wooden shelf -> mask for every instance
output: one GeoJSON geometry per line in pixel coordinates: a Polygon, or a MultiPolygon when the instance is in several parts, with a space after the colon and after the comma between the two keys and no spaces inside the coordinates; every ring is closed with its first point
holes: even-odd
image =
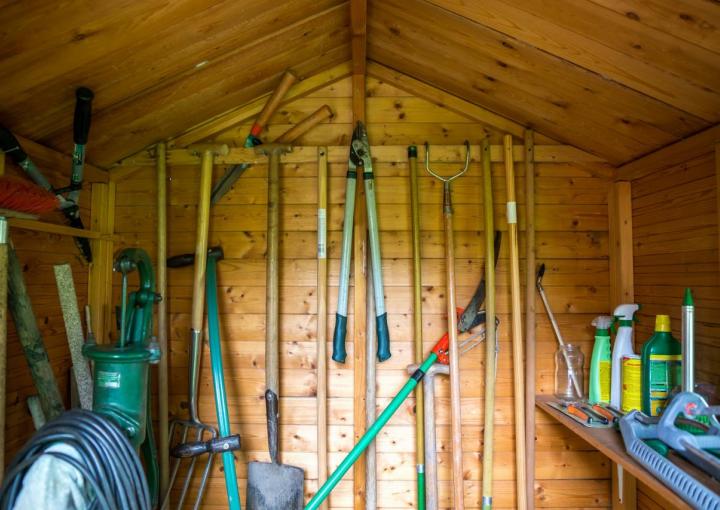
{"type": "Polygon", "coordinates": [[[539,394],[536,398],[536,406],[545,411],[556,420],[586,441],[617,464],[622,466],[624,470],[646,485],[667,501],[668,508],[687,509],[692,508],[640,464],[627,454],[623,440],[619,431],[614,428],[603,429],[599,428],[589,428],[583,426],[549,405],[548,402],[556,400],[552,397],[539,394]]]}

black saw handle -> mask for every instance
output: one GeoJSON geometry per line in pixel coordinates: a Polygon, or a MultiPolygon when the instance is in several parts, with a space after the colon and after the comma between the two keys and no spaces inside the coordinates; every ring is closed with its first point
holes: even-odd
{"type": "Polygon", "coordinates": [[[73,126],[73,139],[75,144],[80,145],[85,145],[87,144],[91,121],[92,102],[94,95],[90,89],[85,87],[80,87],[76,89],[76,99],[73,126]]]}
{"type": "Polygon", "coordinates": [[[12,158],[13,162],[19,165],[29,158],[22,148],[17,138],[13,135],[11,131],[3,126],[0,126],[0,150],[8,155],[12,158]]]}
{"type": "Polygon", "coordinates": [[[199,441],[180,444],[172,449],[171,455],[176,458],[186,458],[195,457],[207,453],[211,454],[239,450],[241,446],[241,440],[238,434],[224,437],[216,438],[205,441],[199,441]]]}
{"type": "MultiPolygon", "coordinates": [[[[166,262],[168,268],[179,268],[193,265],[195,261],[195,253],[187,253],[169,257],[166,262]]],[[[221,246],[210,247],[208,251],[208,258],[213,257],[221,261],[224,257],[224,253],[221,246]]]]}

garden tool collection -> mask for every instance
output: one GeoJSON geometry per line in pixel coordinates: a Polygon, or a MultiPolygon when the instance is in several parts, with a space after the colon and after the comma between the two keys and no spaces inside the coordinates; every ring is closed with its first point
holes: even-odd
{"type": "MultiPolygon", "coordinates": [[[[218,438],[218,432],[214,427],[201,421],[198,412],[198,394],[201,354],[201,341],[205,301],[205,284],[207,261],[210,212],[210,197],[214,159],[216,154],[226,155],[229,149],[224,145],[217,146],[200,146],[190,149],[201,154],[201,165],[197,214],[195,254],[191,259],[194,265],[189,357],[188,392],[188,410],[189,416],[187,420],[176,419],[170,424],[169,439],[173,445],[178,435],[179,445],[209,441],[218,438]]],[[[187,466],[185,478],[176,507],[183,508],[192,480],[198,457],[192,456],[187,466]]],[[[213,459],[213,454],[210,450],[201,477],[193,507],[197,509],[201,504],[213,459]]],[[[181,458],[176,457],[171,470],[168,489],[165,495],[164,507],[169,506],[169,498],[180,469],[181,458]]],[[[168,267],[184,266],[188,264],[188,255],[183,255],[168,259],[168,267]]]]}
{"type": "Polygon", "coordinates": [[[343,226],[342,247],[336,320],[333,338],[333,352],[332,359],[343,364],[346,358],[345,340],[347,329],[348,297],[355,203],[355,194],[358,168],[362,168],[364,181],[371,264],[375,302],[377,335],[378,339],[377,354],[378,360],[382,362],[390,358],[389,333],[385,304],[380,245],[375,196],[375,186],[370,147],[365,127],[362,122],[358,122],[353,132],[348,165],[345,195],[345,208],[343,226]]]}
{"type": "Polygon", "coordinates": [[[457,322],[455,298],[455,268],[453,218],[451,183],[468,171],[470,160],[470,145],[466,140],[466,154],[464,167],[454,175],[447,177],[441,176],[430,168],[430,152],[429,145],[425,143],[425,168],[428,173],[443,183],[443,209],[445,241],[446,285],[450,362],[450,386],[451,408],[453,483],[454,492],[453,507],[458,510],[462,510],[464,506],[464,481],[462,461],[462,440],[459,359],[459,354],[457,338],[457,322]]]}
{"type": "MultiPolygon", "coordinates": [[[[244,147],[251,148],[261,144],[262,142],[259,138],[267,123],[279,106],[283,98],[297,79],[297,75],[291,71],[286,71],[283,75],[278,85],[269,98],[256,120],[253,124],[250,131],[245,140],[244,147]]],[[[232,187],[239,178],[250,166],[250,164],[232,165],[214,186],[211,195],[211,203],[216,204],[232,187]]]]}
{"type": "Polygon", "coordinates": [[[304,501],[303,483],[304,479],[304,471],[298,467],[280,464],[278,457],[279,397],[280,384],[279,377],[279,232],[280,210],[280,155],[291,150],[289,146],[275,144],[259,146],[257,150],[269,156],[268,175],[268,185],[266,290],[265,395],[268,442],[271,462],[249,462],[248,469],[247,510],[301,509],[304,501]]]}
{"type": "MultiPolygon", "coordinates": [[[[239,450],[241,445],[240,436],[231,432],[222,358],[219,311],[217,296],[217,262],[224,258],[222,247],[209,248],[207,256],[206,274],[205,281],[207,305],[209,347],[216,414],[218,422],[219,436],[190,442],[184,441],[173,448],[171,455],[176,458],[194,458],[203,454],[221,454],[222,456],[228,502],[228,507],[232,510],[240,510],[241,506],[233,451],[239,450]]],[[[168,266],[176,268],[194,264],[195,254],[183,254],[168,259],[168,266]]]]}
{"type": "MultiPolygon", "coordinates": [[[[66,218],[69,226],[80,229],[84,228],[79,209],[79,195],[82,188],[85,154],[85,147],[87,143],[90,126],[92,101],[94,96],[91,90],[85,87],[79,87],[76,91],[76,101],[74,115],[73,130],[74,148],[72,156],[72,168],[69,186],[62,188],[54,188],[25,152],[16,137],[7,129],[0,125],[0,150],[8,154],[17,165],[41,188],[55,195],[60,209],[66,218]]],[[[89,240],[83,237],[75,237],[75,241],[84,258],[88,262],[92,262],[92,255],[89,240]]]]}
{"type": "MultiPolygon", "coordinates": [[[[432,365],[438,361],[444,364],[449,363],[449,335],[445,334],[432,349],[430,354],[411,376],[373,424],[359,440],[304,508],[304,510],[316,510],[327,498],[346,473],[363,453],[409,395],[413,392],[417,385],[423,378],[432,365]]],[[[474,335],[466,340],[458,343],[458,355],[467,352],[481,342],[484,338],[482,331],[478,336],[474,335]]]]}

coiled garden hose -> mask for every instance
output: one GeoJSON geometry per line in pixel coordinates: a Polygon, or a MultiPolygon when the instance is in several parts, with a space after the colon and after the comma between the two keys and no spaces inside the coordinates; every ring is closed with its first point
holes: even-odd
{"type": "Polygon", "coordinates": [[[85,410],[76,409],[64,413],[41,428],[14,458],[8,467],[0,496],[0,510],[12,509],[23,487],[23,480],[29,468],[42,456],[49,455],[67,462],[80,472],[91,489],[92,499],[86,507],[91,510],[121,510],[126,509],[151,510],[149,487],[139,457],[129,441],[117,426],[101,415],[85,410]],[[45,451],[60,442],[74,448],[78,458],[56,451],[45,451]]]}

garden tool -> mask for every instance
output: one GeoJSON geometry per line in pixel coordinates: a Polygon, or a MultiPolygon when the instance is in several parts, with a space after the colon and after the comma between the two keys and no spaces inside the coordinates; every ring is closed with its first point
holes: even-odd
{"type": "MultiPolygon", "coordinates": [[[[419,190],[417,168],[417,147],[413,145],[408,147],[408,154],[410,173],[410,185],[412,236],[413,270],[413,324],[414,346],[414,363],[421,363],[423,358],[422,295],[420,212],[419,190]]],[[[424,435],[425,411],[424,407],[423,388],[425,383],[420,382],[416,390],[416,450],[417,492],[418,510],[424,510],[426,502],[425,489],[426,482],[424,446],[425,442],[424,435]]]]}
{"type": "MultiPolygon", "coordinates": [[[[424,409],[425,413],[424,418],[424,443],[425,487],[425,496],[422,506],[428,510],[438,510],[437,446],[436,440],[434,398],[435,394],[434,391],[435,387],[434,382],[436,375],[445,374],[449,374],[449,366],[437,362],[430,366],[423,379],[423,391],[424,409]]],[[[419,365],[408,365],[408,371],[413,374],[419,365]]],[[[418,500],[418,509],[422,503],[418,500]]]]}
{"type": "Polygon", "coordinates": [[[317,257],[318,261],[317,270],[317,335],[316,341],[317,355],[317,386],[316,395],[317,417],[317,447],[318,469],[318,483],[323,484],[327,478],[328,464],[328,444],[327,401],[328,381],[327,368],[328,284],[327,233],[328,172],[328,158],[327,147],[318,147],[318,199],[317,222],[317,257]]]}
{"type": "MultiPolygon", "coordinates": [[[[449,347],[449,335],[445,334],[432,349],[430,354],[411,376],[373,424],[361,438],[307,504],[304,510],[316,510],[326,499],[345,474],[363,453],[380,431],[387,423],[409,395],[411,394],[433,364],[438,361],[446,365],[449,361],[448,353],[449,347]]],[[[464,342],[458,344],[458,354],[464,353],[478,345],[484,336],[481,332],[479,339],[474,336],[464,342]]]]}
{"type": "Polygon", "coordinates": [[[495,265],[498,257],[490,239],[490,232],[494,232],[494,216],[490,146],[489,140],[486,136],[482,143],[483,199],[484,210],[486,253],[485,272],[486,292],[487,296],[485,308],[486,314],[486,333],[485,378],[484,439],[482,475],[482,498],[481,502],[483,510],[489,510],[492,506],[493,453],[494,433],[495,387],[497,368],[497,350],[492,344],[498,341],[495,318],[495,265]]]}
{"type": "Polygon", "coordinates": [[[524,397],[525,391],[523,355],[522,308],[521,301],[517,213],[517,206],[515,194],[515,180],[513,156],[513,140],[510,134],[504,136],[504,155],[507,195],[507,218],[509,239],[512,319],[513,383],[513,396],[515,421],[515,449],[516,491],[517,509],[526,510],[527,504],[525,461],[525,408],[524,397]]]}
{"type": "Polygon", "coordinates": [[[464,167],[454,175],[447,177],[440,176],[430,168],[430,152],[429,145],[425,143],[425,167],[427,172],[434,177],[443,182],[443,209],[445,237],[446,283],[448,325],[450,357],[450,383],[452,442],[453,480],[454,496],[453,505],[456,510],[464,510],[464,482],[462,460],[462,437],[461,414],[459,361],[459,352],[457,346],[457,321],[455,299],[455,269],[453,217],[451,183],[468,171],[470,160],[470,144],[466,141],[466,154],[464,167]]]}
{"type": "Polygon", "coordinates": [[[8,302],[8,227],[7,220],[4,216],[0,216],[0,480],[3,479],[5,460],[5,435],[6,413],[6,405],[7,397],[6,393],[7,371],[7,324],[8,302]]]}
{"type": "Polygon", "coordinates": [[[333,340],[333,352],[332,359],[343,364],[346,358],[345,340],[347,329],[348,297],[352,246],[356,183],[358,166],[362,168],[365,188],[367,217],[376,314],[376,325],[378,341],[377,352],[378,360],[382,362],[390,358],[389,333],[385,306],[379,234],[375,195],[375,186],[370,147],[365,126],[359,120],[352,135],[346,184],[341,262],[339,279],[338,302],[333,340]]]}
{"type": "MultiPolygon", "coordinates": [[[[189,418],[185,420],[173,420],[170,426],[169,439],[173,443],[177,432],[180,444],[203,442],[217,438],[218,434],[216,429],[200,420],[197,403],[202,350],[201,341],[204,311],[205,283],[208,247],[208,237],[210,213],[210,196],[213,165],[215,155],[225,155],[229,151],[226,145],[189,147],[193,151],[202,153],[201,162],[195,254],[191,257],[194,267],[189,357],[188,392],[188,406],[189,418]]],[[[177,508],[182,508],[190,486],[198,457],[194,455],[190,460],[178,501],[177,508]]],[[[201,504],[213,459],[213,453],[209,452],[193,506],[196,510],[201,504]]],[[[176,457],[170,475],[169,487],[165,497],[164,507],[169,505],[169,496],[180,469],[181,459],[176,457]]],[[[168,259],[168,268],[188,265],[188,255],[183,255],[168,259]]]]}
{"type": "MultiPolygon", "coordinates": [[[[85,147],[87,143],[91,119],[91,109],[93,97],[92,91],[85,87],[79,87],[76,91],[76,102],[75,106],[73,128],[74,148],[72,158],[72,172],[69,186],[65,188],[54,188],[24,151],[16,137],[7,129],[0,125],[0,150],[9,154],[13,161],[24,170],[31,179],[41,188],[56,195],[59,206],[71,227],[84,229],[79,210],[79,194],[82,187],[85,152],[85,147]]],[[[92,255],[89,240],[83,237],[74,237],[76,244],[87,262],[92,262],[92,255]]]]}
{"type": "MultiPolygon", "coordinates": [[[[212,455],[217,453],[222,455],[223,464],[228,502],[228,507],[232,510],[240,510],[241,506],[237,482],[237,478],[233,451],[239,450],[241,445],[240,436],[231,434],[230,427],[229,411],[225,386],[217,293],[217,262],[223,259],[224,255],[222,248],[218,246],[209,249],[207,256],[206,276],[205,280],[208,315],[208,333],[214,396],[219,432],[219,437],[212,437],[207,440],[203,439],[188,443],[184,442],[176,446],[171,453],[174,458],[193,458],[206,453],[212,455]]],[[[172,267],[179,267],[192,264],[195,258],[195,254],[185,254],[172,257],[167,263],[172,267]]]]}
{"type": "Polygon", "coordinates": [[[626,448],[629,454],[692,507],[696,509],[720,509],[720,495],[703,482],[664,456],[648,443],[658,439],[676,451],[686,459],[716,479],[720,478],[720,460],[715,453],[720,447],[720,424],[716,417],[720,409],[711,407],[698,393],[688,392],[681,392],[674,397],[659,419],[654,419],[636,410],[629,413],[620,420],[620,428],[626,448]],[[702,417],[707,419],[709,426],[706,433],[696,434],[678,426],[676,420],[683,416],[695,419],[702,417]]]}
{"type": "Polygon", "coordinates": [[[550,306],[542,284],[542,280],[545,272],[545,264],[542,263],[537,273],[536,283],[536,287],[539,293],[555,334],[557,340],[569,371],[570,378],[576,394],[578,401],[583,399],[583,392],[581,391],[577,376],[569,361],[567,353],[565,349],[565,343],[554,315],[550,306]]]}
{"type": "Polygon", "coordinates": [[[279,379],[279,204],[280,199],[279,180],[280,154],[292,150],[286,145],[264,145],[255,149],[269,155],[268,184],[267,243],[266,289],[266,323],[265,376],[266,386],[265,395],[269,452],[271,463],[252,461],[248,466],[247,510],[267,510],[282,509],[293,510],[302,508],[304,497],[303,489],[304,471],[298,467],[280,464],[278,458],[279,390],[280,386],[279,379]]]}
{"type": "MultiPolygon", "coordinates": [[[[297,75],[291,71],[287,70],[283,75],[278,85],[266,103],[258,117],[252,126],[250,131],[245,140],[244,147],[251,148],[261,144],[262,142],[259,137],[270,118],[277,109],[283,98],[297,79],[297,75]]],[[[217,203],[232,187],[238,179],[250,166],[250,164],[241,164],[229,167],[221,178],[215,185],[212,190],[211,197],[211,204],[217,203]]]]}

